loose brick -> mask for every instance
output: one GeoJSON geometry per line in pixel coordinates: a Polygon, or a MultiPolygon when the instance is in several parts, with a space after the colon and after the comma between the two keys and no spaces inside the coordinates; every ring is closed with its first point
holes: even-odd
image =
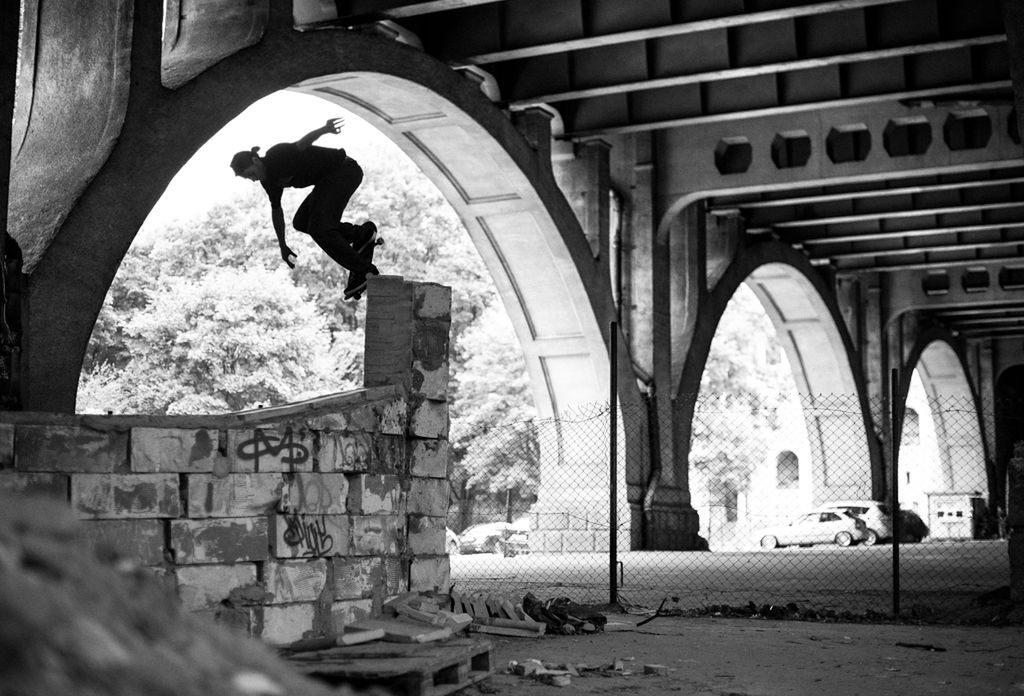
{"type": "Polygon", "coordinates": [[[428,439],[414,441],[410,458],[410,471],[413,476],[421,477],[442,478],[447,478],[449,459],[449,440],[428,439]]]}
{"type": "Polygon", "coordinates": [[[301,603],[286,605],[272,605],[263,607],[263,624],[260,637],[266,644],[278,646],[290,644],[303,638],[306,633],[312,631],[315,618],[315,603],[301,603]]]}
{"type": "Polygon", "coordinates": [[[399,549],[398,542],[399,537],[405,530],[400,526],[398,516],[388,515],[370,515],[368,516],[354,516],[350,517],[352,530],[351,545],[351,555],[359,556],[374,555],[390,555],[397,554],[399,549]]]}
{"type": "Polygon", "coordinates": [[[227,431],[227,456],[231,470],[245,471],[253,469],[257,472],[286,472],[299,471],[308,472],[313,470],[314,439],[310,430],[286,427],[281,429],[271,428],[233,429],[227,431]]]}
{"type": "Polygon", "coordinates": [[[128,518],[179,517],[181,513],[178,479],[177,474],[136,474],[126,475],[104,474],[74,474],[71,478],[71,504],[76,513],[82,518],[128,518]]]}
{"type": "Polygon", "coordinates": [[[349,495],[349,480],[344,473],[300,473],[289,476],[283,489],[279,508],[282,512],[320,515],[343,514],[348,511],[347,502],[349,495]]]}
{"type": "Polygon", "coordinates": [[[171,541],[175,556],[175,562],[179,564],[234,563],[265,560],[268,555],[268,527],[266,518],[256,517],[219,520],[175,520],[171,522],[171,541]]]}
{"type": "Polygon", "coordinates": [[[119,556],[135,560],[142,565],[155,566],[165,563],[164,522],[157,519],[130,519],[126,520],[83,520],[79,527],[83,543],[97,551],[104,552],[114,552],[119,556]]]}
{"type": "Polygon", "coordinates": [[[449,487],[448,481],[444,479],[413,477],[410,483],[410,489],[408,495],[408,513],[436,517],[442,517],[446,515],[448,507],[449,487]]]}
{"type": "Polygon", "coordinates": [[[252,563],[245,564],[180,566],[174,570],[178,596],[184,608],[189,611],[212,609],[230,596],[231,590],[258,582],[256,565],[252,563]]]}
{"type": "Polygon", "coordinates": [[[341,556],[348,555],[350,551],[349,519],[344,515],[321,515],[279,514],[272,517],[272,548],[275,558],[303,558],[341,556]]]}
{"type": "Polygon", "coordinates": [[[8,469],[14,468],[14,441],[15,429],[13,424],[7,423],[0,423],[0,471],[8,469]]]}
{"type": "Polygon", "coordinates": [[[366,558],[336,558],[332,559],[334,573],[333,594],[335,600],[350,599],[371,598],[375,589],[381,587],[384,580],[384,561],[378,557],[368,557],[366,558]]]}
{"type": "Polygon", "coordinates": [[[450,560],[448,556],[415,558],[410,563],[410,573],[409,590],[414,592],[433,591],[448,592],[451,586],[450,567],[450,560]]]}
{"type": "Polygon", "coordinates": [[[439,555],[445,553],[446,531],[446,517],[429,517],[417,515],[408,515],[408,527],[407,550],[414,555],[439,555]]]}
{"type": "Polygon", "coordinates": [[[354,514],[365,514],[394,513],[397,509],[400,493],[400,483],[398,477],[393,475],[383,475],[362,474],[350,476],[349,497],[348,508],[354,514]]]}
{"type": "Polygon", "coordinates": [[[188,476],[188,514],[190,518],[225,517],[248,517],[271,514],[276,510],[282,497],[284,482],[283,474],[278,473],[254,473],[250,474],[228,474],[224,476],[209,474],[193,474],[188,476]]]}
{"type": "Polygon", "coordinates": [[[272,596],[267,603],[278,604],[317,600],[326,586],[328,578],[326,558],[310,561],[286,561],[282,562],[268,561],[265,566],[264,573],[267,592],[272,596]]]}
{"type": "Polygon", "coordinates": [[[371,618],[373,615],[373,599],[361,599],[359,600],[353,600],[337,601],[332,604],[331,610],[334,627],[335,632],[343,632],[344,628],[360,620],[371,618]]]}
{"type": "Polygon", "coordinates": [[[373,438],[370,433],[362,432],[340,432],[335,431],[322,433],[319,454],[319,466],[321,472],[358,472],[370,470],[373,453],[373,438]]]}
{"type": "Polygon", "coordinates": [[[452,292],[450,287],[432,283],[416,283],[413,287],[413,317],[418,320],[425,319],[433,319],[445,321],[450,321],[452,300],[452,292]]]}
{"type": "Polygon", "coordinates": [[[20,471],[38,471],[68,473],[128,473],[128,432],[98,431],[78,426],[17,426],[14,448],[15,454],[15,468],[20,471]]]}
{"type": "Polygon", "coordinates": [[[148,473],[180,472],[185,473],[212,473],[218,466],[218,461],[222,458],[218,450],[218,431],[214,429],[175,429],[136,427],[131,430],[131,453],[130,464],[133,472],[148,473]]]}
{"type": "Polygon", "coordinates": [[[67,503],[69,494],[69,475],[65,474],[26,472],[17,472],[6,470],[0,472],[0,491],[11,493],[30,495],[40,495],[55,498],[67,503]]]}
{"type": "Polygon", "coordinates": [[[426,438],[447,438],[449,430],[448,411],[448,403],[441,401],[424,399],[415,406],[410,417],[409,431],[411,436],[426,438]]]}

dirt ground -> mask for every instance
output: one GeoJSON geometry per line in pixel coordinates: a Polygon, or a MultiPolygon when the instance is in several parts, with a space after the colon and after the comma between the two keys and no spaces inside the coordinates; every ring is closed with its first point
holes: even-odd
{"type": "MultiPolygon", "coordinates": [[[[892,696],[1024,694],[1024,627],[1018,625],[1001,627],[831,623],[750,619],[658,617],[642,626],[628,630],[576,636],[546,636],[538,639],[492,637],[495,676],[464,693],[552,695],[618,693],[650,695],[735,696],[829,695],[834,696],[892,696]],[[536,678],[505,673],[510,661],[522,662],[533,658],[552,665],[574,664],[581,675],[569,677],[569,686],[546,685],[536,678]],[[663,674],[644,674],[644,665],[661,665],[663,674]],[[621,660],[622,670],[607,669],[621,660]]],[[[609,615],[609,620],[627,622],[634,626],[641,618],[633,615],[609,615]]]]}

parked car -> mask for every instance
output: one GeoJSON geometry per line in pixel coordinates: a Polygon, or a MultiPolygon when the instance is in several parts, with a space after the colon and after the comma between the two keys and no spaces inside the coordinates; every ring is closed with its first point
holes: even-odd
{"type": "Polygon", "coordinates": [[[831,510],[841,510],[852,514],[863,520],[867,526],[867,538],[862,542],[866,545],[874,545],[880,541],[889,540],[892,536],[892,523],[891,512],[886,504],[873,500],[848,500],[830,502],[823,504],[820,509],[831,510]]]}
{"type": "MultiPolygon", "coordinates": [[[[893,533],[893,527],[891,511],[885,503],[873,500],[848,500],[828,502],[822,505],[820,509],[842,510],[850,513],[864,520],[867,525],[868,537],[862,543],[866,545],[873,545],[881,541],[891,540],[893,533]]],[[[917,513],[907,509],[900,509],[901,541],[919,542],[929,533],[929,529],[917,513]]]]}
{"type": "Polygon", "coordinates": [[[459,536],[451,529],[446,526],[446,551],[448,555],[454,555],[460,553],[459,536]]]}
{"type": "Polygon", "coordinates": [[[864,521],[845,511],[817,509],[803,514],[786,524],[772,526],[761,530],[758,536],[761,547],[767,549],[790,545],[811,545],[819,543],[834,543],[840,546],[849,546],[867,538],[867,526],[864,521]]]}
{"type": "Polygon", "coordinates": [[[529,552],[528,538],[530,527],[529,518],[524,518],[513,523],[497,522],[476,524],[469,527],[459,535],[459,546],[460,552],[465,554],[478,553],[501,553],[505,555],[512,555],[529,552]]]}

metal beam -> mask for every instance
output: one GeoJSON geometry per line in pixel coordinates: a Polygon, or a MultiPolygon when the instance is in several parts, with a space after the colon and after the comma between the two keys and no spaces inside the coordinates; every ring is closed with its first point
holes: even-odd
{"type": "Polygon", "coordinates": [[[737,111],[732,111],[714,114],[666,119],[641,123],[633,123],[578,129],[567,127],[564,138],[581,140],[601,136],[637,133],[657,130],[728,122],[838,108],[868,106],[881,103],[925,99],[1008,90],[1012,88],[1012,80],[1007,79],[916,90],[908,90],[871,95],[737,111]]]}
{"type": "MultiPolygon", "coordinates": [[[[985,258],[966,260],[927,261],[915,263],[884,265],[863,265],[857,266],[835,267],[835,272],[840,275],[851,274],[858,274],[868,272],[890,272],[914,270],[931,270],[993,264],[1002,266],[1011,265],[1024,265],[1024,261],[1019,254],[1010,256],[985,258]]],[[[827,266],[827,256],[819,259],[813,259],[816,266],[827,266]]]]}
{"type": "Polygon", "coordinates": [[[758,228],[752,228],[747,232],[764,234],[781,229],[788,229],[860,222],[883,219],[920,217],[938,215],[943,215],[990,210],[998,210],[1024,207],[1024,201],[1005,202],[941,207],[935,207],[907,210],[895,210],[807,219],[791,220],[773,223],[770,227],[758,228]]]}
{"type": "Polygon", "coordinates": [[[578,99],[613,95],[621,93],[650,90],[716,81],[779,73],[845,64],[913,55],[1005,42],[1006,34],[998,34],[973,38],[842,54],[824,57],[788,61],[736,68],[709,71],[671,77],[613,84],[589,88],[534,95],[509,101],[510,108],[525,108],[533,105],[578,99]]]}
{"type": "Polygon", "coordinates": [[[1020,228],[1024,229],[1024,219],[1019,223],[1005,222],[997,224],[988,224],[948,227],[936,227],[923,229],[903,230],[884,232],[876,232],[856,233],[833,236],[810,236],[802,238],[787,235],[783,240],[797,247],[820,246],[831,244],[849,243],[869,241],[879,241],[893,239],[905,239],[942,234],[956,234],[976,232],[997,231],[1020,228]]]}
{"type": "Polygon", "coordinates": [[[730,28],[735,27],[864,8],[882,5],[892,5],[908,2],[912,0],[836,0],[780,9],[721,16],[709,19],[554,42],[467,56],[449,58],[449,63],[455,67],[477,65],[535,57],[586,49],[730,28]]]}
{"type": "MultiPolygon", "coordinates": [[[[1024,240],[1007,242],[988,242],[973,244],[938,245],[915,248],[889,249],[860,252],[834,253],[817,255],[813,258],[844,259],[877,258],[916,254],[922,254],[977,250],[1017,248],[1019,255],[1024,249],[1024,240]]],[[[974,259],[975,263],[986,259],[974,259]]]]}

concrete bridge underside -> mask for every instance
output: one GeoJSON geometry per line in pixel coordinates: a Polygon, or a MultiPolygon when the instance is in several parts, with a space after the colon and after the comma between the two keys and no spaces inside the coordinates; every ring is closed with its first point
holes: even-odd
{"type": "MultiPolygon", "coordinates": [[[[607,324],[618,319],[620,401],[653,419],[627,442],[627,496],[632,511],[631,542],[635,548],[695,549],[698,525],[690,500],[687,458],[693,403],[714,329],[739,282],[751,284],[777,328],[803,395],[842,394],[856,403],[862,480],[847,490],[821,492],[824,497],[887,496],[889,408],[906,394],[889,394],[889,370],[921,365],[931,392],[969,395],[986,412],[995,409],[996,380],[1024,363],[1020,348],[1024,170],[1012,73],[1024,60],[1014,43],[1024,18],[1012,7],[954,26],[965,3],[887,0],[787,4],[773,13],[708,9],[719,16],[691,17],[651,0],[630,17],[600,3],[550,2],[531,20],[502,0],[453,3],[379,2],[344,17],[319,17],[309,3],[229,1],[218,6],[171,0],[164,5],[113,0],[88,6],[25,0],[19,12],[3,9],[5,38],[13,21],[21,41],[4,43],[4,59],[21,71],[4,85],[12,147],[7,226],[24,255],[19,351],[5,387],[17,409],[73,411],[80,367],[97,313],[124,254],[167,183],[197,149],[249,104],[279,89],[297,89],[335,102],[374,123],[416,161],[456,208],[495,280],[523,347],[540,413],[550,416],[608,393],[607,324]],[[887,12],[906,20],[920,15],[920,36],[884,28],[887,12]],[[824,31],[834,22],[864,29],[842,37],[824,31]],[[637,43],[659,57],[633,61],[637,43]],[[924,342],[938,328],[950,339],[938,344],[924,342]],[[887,84],[885,64],[907,84],[887,84]],[[454,27],[475,39],[460,48],[454,27]]],[[[986,458],[992,502],[1004,495],[1007,462],[994,458],[1007,438],[999,414],[968,443],[948,443],[944,455],[952,471],[963,450],[986,458]]],[[[820,468],[836,453],[826,438],[811,443],[820,468]]]]}

